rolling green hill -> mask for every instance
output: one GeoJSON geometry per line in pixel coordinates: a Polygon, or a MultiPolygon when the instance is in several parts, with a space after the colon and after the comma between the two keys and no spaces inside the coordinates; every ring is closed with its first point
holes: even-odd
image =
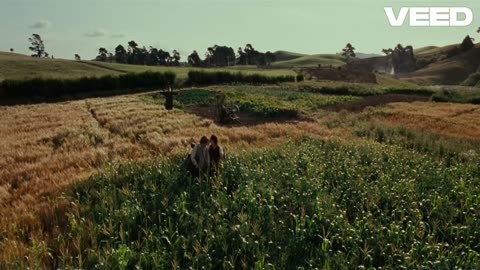
{"type": "Polygon", "coordinates": [[[297,53],[288,51],[280,51],[282,50],[274,52],[274,54],[276,57],[276,59],[278,62],[292,60],[300,57],[307,56],[306,54],[297,53]]]}
{"type": "Polygon", "coordinates": [[[429,65],[424,68],[408,74],[402,75],[401,78],[418,84],[439,85],[459,85],[480,67],[480,45],[477,44],[477,46],[469,51],[452,57],[446,58],[447,52],[458,45],[451,45],[443,47],[424,50],[417,54],[417,58],[429,58],[433,57],[439,60],[429,65]]]}
{"type": "Polygon", "coordinates": [[[271,65],[277,67],[284,67],[288,68],[297,67],[314,67],[319,65],[317,64],[326,65],[339,66],[345,64],[345,58],[339,55],[329,54],[305,55],[298,54],[294,53],[286,54],[288,53],[281,53],[279,58],[277,55],[277,59],[286,59],[282,60],[276,62],[271,65]]]}
{"type": "MultiPolygon", "coordinates": [[[[289,68],[302,67],[315,67],[319,65],[317,64],[326,65],[339,66],[345,64],[345,58],[338,54],[315,54],[311,55],[298,53],[287,51],[277,51],[273,54],[275,54],[277,61],[272,65],[275,67],[285,67],[289,68]]],[[[370,58],[380,56],[375,54],[357,53],[357,59],[363,59],[370,58]]]]}
{"type": "Polygon", "coordinates": [[[440,47],[434,46],[430,46],[419,48],[414,50],[415,55],[420,58],[433,57],[437,56],[435,57],[446,55],[448,52],[450,50],[457,46],[459,46],[459,44],[451,44],[453,45],[449,45],[440,47]]]}
{"type": "Polygon", "coordinates": [[[51,59],[43,58],[41,59],[19,54],[0,52],[0,80],[11,79],[25,79],[42,77],[43,78],[77,78],[87,76],[101,76],[111,74],[118,74],[119,72],[100,67],[89,65],[83,62],[55,59],[51,59]]]}
{"type": "MultiPolygon", "coordinates": [[[[37,78],[62,78],[67,79],[83,77],[111,75],[116,75],[131,72],[135,72],[155,71],[159,72],[172,71],[176,73],[179,79],[186,79],[189,70],[198,70],[198,68],[184,67],[148,66],[138,65],[130,65],[114,63],[108,63],[92,61],[78,61],[58,59],[35,58],[25,55],[4,52],[0,52],[0,80],[11,79],[19,80],[37,78]]],[[[251,66],[241,66],[236,67],[208,69],[208,71],[216,71],[220,70],[225,71],[240,72],[248,74],[257,73],[269,76],[286,75],[295,75],[294,71],[287,69],[261,69],[251,66]]]]}

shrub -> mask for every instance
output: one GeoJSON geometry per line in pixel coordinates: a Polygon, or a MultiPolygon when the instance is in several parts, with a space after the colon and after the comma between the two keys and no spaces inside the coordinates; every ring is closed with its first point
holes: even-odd
{"type": "Polygon", "coordinates": [[[475,86],[479,84],[480,82],[480,72],[475,72],[477,73],[473,73],[463,82],[462,83],[463,86],[475,86]]]}
{"type": "Polygon", "coordinates": [[[257,74],[245,74],[238,72],[239,73],[221,72],[190,71],[188,74],[188,78],[186,84],[192,86],[200,86],[220,84],[235,84],[239,83],[254,84],[273,84],[287,82],[295,82],[295,76],[268,76],[257,74]]]}
{"type": "Polygon", "coordinates": [[[303,80],[305,79],[303,74],[298,74],[296,77],[296,81],[299,82],[305,81],[303,80]]]}
{"type": "Polygon", "coordinates": [[[436,93],[432,96],[432,100],[438,102],[448,102],[465,103],[480,104],[480,90],[471,90],[453,89],[449,89],[447,90],[443,90],[436,93]]]}
{"type": "Polygon", "coordinates": [[[171,72],[160,73],[156,72],[145,72],[143,73],[130,73],[118,76],[109,75],[101,77],[85,77],[77,79],[47,79],[39,78],[28,80],[6,80],[0,83],[0,98],[33,97],[42,97],[53,98],[68,95],[76,95],[123,89],[146,88],[167,88],[175,83],[176,74],[171,72]]]}

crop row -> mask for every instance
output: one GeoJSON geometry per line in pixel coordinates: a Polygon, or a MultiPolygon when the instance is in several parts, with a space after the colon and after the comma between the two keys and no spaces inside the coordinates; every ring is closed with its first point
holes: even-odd
{"type": "Polygon", "coordinates": [[[127,269],[138,267],[144,269],[188,268],[199,269],[289,269],[306,268],[331,269],[364,267],[442,269],[479,267],[480,260],[480,168],[478,163],[467,163],[453,160],[447,164],[431,156],[393,146],[385,146],[375,143],[353,144],[337,141],[325,141],[308,138],[302,138],[276,148],[228,155],[218,178],[195,181],[186,175],[182,167],[182,156],[157,163],[119,165],[76,186],[69,194],[75,199],[69,215],[70,228],[49,247],[60,257],[55,263],[56,267],[73,266],[83,268],[97,267],[127,269]]]}

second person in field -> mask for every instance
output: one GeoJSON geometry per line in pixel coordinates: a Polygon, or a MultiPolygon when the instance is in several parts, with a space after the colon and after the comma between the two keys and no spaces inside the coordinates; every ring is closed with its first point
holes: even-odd
{"type": "Polygon", "coordinates": [[[221,160],[224,158],[224,153],[223,148],[219,145],[217,136],[212,134],[210,140],[205,136],[202,137],[199,144],[195,145],[192,150],[191,157],[191,161],[195,168],[195,172],[192,174],[196,177],[209,175],[214,176],[218,175],[218,172],[220,165],[221,160]]]}

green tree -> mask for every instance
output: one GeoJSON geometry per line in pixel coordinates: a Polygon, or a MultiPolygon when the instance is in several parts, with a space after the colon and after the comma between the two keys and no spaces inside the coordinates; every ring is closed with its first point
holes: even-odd
{"type": "Polygon", "coordinates": [[[175,66],[179,66],[180,64],[181,57],[179,52],[177,50],[173,50],[171,58],[171,65],[175,66]]]}
{"type": "Polygon", "coordinates": [[[115,49],[115,58],[116,62],[121,63],[127,63],[127,52],[123,46],[122,45],[118,45],[115,49]]]}
{"type": "Polygon", "coordinates": [[[188,57],[187,61],[191,66],[198,67],[202,65],[202,60],[201,60],[199,55],[195,49],[188,57]]]}
{"type": "Polygon", "coordinates": [[[235,53],[233,49],[233,48],[225,46],[213,45],[215,46],[207,48],[205,63],[209,66],[231,66],[235,64],[235,53]]]}
{"type": "Polygon", "coordinates": [[[238,56],[237,59],[237,64],[240,65],[247,65],[248,63],[247,55],[240,46],[237,51],[238,56]]]}
{"type": "Polygon", "coordinates": [[[474,41],[475,40],[468,35],[464,38],[464,39],[460,46],[460,48],[462,52],[466,52],[475,47],[474,41]]]}
{"type": "Polygon", "coordinates": [[[351,58],[355,58],[356,57],[355,48],[350,44],[352,43],[348,43],[342,50],[342,56],[346,57],[347,61],[347,63],[350,62],[351,58]]]}
{"type": "Polygon", "coordinates": [[[29,49],[34,52],[34,54],[32,54],[32,57],[48,57],[48,54],[45,50],[44,42],[39,34],[32,34],[32,35],[29,39],[30,44],[31,42],[31,47],[30,45],[29,49]]]}
{"type": "Polygon", "coordinates": [[[96,57],[96,61],[99,61],[106,62],[108,58],[108,52],[105,48],[101,47],[100,49],[99,47],[98,53],[99,51],[99,55],[96,57]]]}
{"type": "Polygon", "coordinates": [[[265,58],[266,64],[268,66],[272,65],[270,64],[274,62],[278,59],[276,59],[276,55],[273,53],[269,51],[268,50],[265,54],[265,58]]]}
{"type": "Polygon", "coordinates": [[[127,61],[130,64],[139,64],[138,53],[138,45],[135,41],[131,40],[133,41],[128,42],[128,46],[127,61]]]}
{"type": "Polygon", "coordinates": [[[166,66],[170,64],[171,58],[170,53],[161,49],[159,49],[158,52],[159,65],[166,66]]]}
{"type": "Polygon", "coordinates": [[[76,61],[80,61],[81,59],[80,55],[79,54],[75,54],[75,59],[76,61]]]}

